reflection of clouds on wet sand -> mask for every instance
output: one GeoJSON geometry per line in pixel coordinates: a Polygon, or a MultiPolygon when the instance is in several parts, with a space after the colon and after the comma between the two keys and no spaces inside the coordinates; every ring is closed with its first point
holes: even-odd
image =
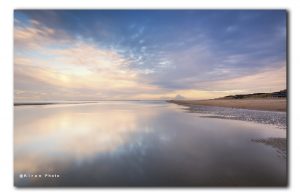
{"type": "Polygon", "coordinates": [[[264,144],[272,147],[277,150],[276,151],[279,157],[286,159],[287,157],[287,138],[267,138],[265,139],[251,139],[252,143],[253,142],[264,144]]]}
{"type": "MultiPolygon", "coordinates": [[[[36,113],[32,116],[21,126],[17,126],[14,139],[16,156],[15,167],[16,170],[25,170],[29,168],[35,170],[35,167],[39,167],[52,161],[53,157],[57,157],[59,161],[65,162],[68,158],[75,159],[82,159],[86,157],[93,156],[98,153],[108,153],[113,151],[126,142],[131,135],[138,131],[144,131],[137,129],[137,123],[142,122],[142,119],[149,117],[152,115],[150,110],[144,111],[138,115],[129,110],[116,111],[113,109],[106,108],[100,112],[96,112],[97,107],[88,107],[87,111],[72,110],[64,107],[63,110],[48,109],[48,113],[44,116],[36,113]]],[[[20,120],[17,117],[16,124],[20,120]]],[[[149,131],[147,128],[145,131],[149,131]]]]}
{"type": "Polygon", "coordinates": [[[201,185],[205,186],[262,185],[284,185],[286,175],[286,164],[284,159],[278,157],[274,149],[266,145],[259,145],[250,141],[253,138],[285,138],[285,131],[274,126],[237,120],[209,118],[199,118],[198,114],[184,112],[179,106],[165,102],[137,101],[110,101],[93,104],[56,105],[40,106],[15,106],[15,186],[22,186],[172,186],[179,185],[184,186],[201,185]],[[43,173],[45,172],[61,174],[62,178],[51,181],[30,179],[19,179],[18,174],[23,173],[43,173]]]}

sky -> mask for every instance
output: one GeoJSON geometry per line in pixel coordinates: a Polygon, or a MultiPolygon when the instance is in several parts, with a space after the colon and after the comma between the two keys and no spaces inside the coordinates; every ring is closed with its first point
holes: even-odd
{"type": "Polygon", "coordinates": [[[281,10],[110,10],[16,10],[14,14],[14,96],[16,101],[71,100],[126,100],[139,99],[143,100],[156,99],[206,99],[220,97],[227,95],[278,91],[286,88],[286,12],[281,10]]]}

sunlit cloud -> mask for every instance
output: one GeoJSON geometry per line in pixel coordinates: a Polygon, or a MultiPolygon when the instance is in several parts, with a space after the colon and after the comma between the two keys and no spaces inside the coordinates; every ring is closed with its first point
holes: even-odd
{"type": "Polygon", "coordinates": [[[237,89],[244,92],[271,92],[277,89],[285,89],[286,87],[286,65],[284,64],[283,66],[276,69],[267,70],[251,75],[240,77],[235,77],[237,78],[223,80],[212,83],[211,87],[217,89],[229,90],[230,89],[237,89]]]}
{"type": "Polygon", "coordinates": [[[68,42],[68,38],[66,34],[62,31],[51,28],[48,27],[35,20],[30,20],[27,25],[22,23],[22,22],[17,19],[15,19],[14,38],[14,42],[16,50],[18,50],[25,49],[23,50],[42,49],[44,45],[45,46],[48,46],[57,44],[58,42],[62,42],[66,43],[68,42]]]}
{"type": "MultiPolygon", "coordinates": [[[[209,15],[201,12],[185,13],[187,17],[179,17],[176,11],[160,13],[164,15],[164,19],[157,21],[158,15],[154,12],[131,11],[144,20],[135,20],[124,13],[111,12],[103,14],[100,10],[89,16],[88,12],[56,11],[47,12],[39,11],[16,11],[15,16],[14,41],[15,45],[14,52],[15,100],[21,101],[32,100],[77,100],[116,99],[152,99],[173,98],[179,95],[189,99],[199,99],[212,98],[237,93],[246,93],[260,91],[272,91],[281,90],[286,87],[285,67],[286,49],[285,13],[281,11],[254,11],[252,17],[248,17],[242,20],[235,20],[223,23],[219,21],[229,15],[220,13],[217,18],[213,18],[209,15]],[[63,15],[68,12],[72,14],[63,15]]],[[[249,16],[253,12],[245,11],[249,16]]],[[[229,12],[230,16],[237,12],[229,12]]]]}

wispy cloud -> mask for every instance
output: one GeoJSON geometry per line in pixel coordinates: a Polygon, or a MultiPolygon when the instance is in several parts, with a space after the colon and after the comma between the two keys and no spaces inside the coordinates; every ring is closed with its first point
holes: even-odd
{"type": "Polygon", "coordinates": [[[28,24],[24,24],[20,21],[17,19],[15,19],[14,37],[14,41],[15,47],[17,50],[28,49],[42,49],[44,45],[45,46],[49,46],[57,44],[59,42],[69,43],[68,36],[62,31],[51,28],[48,27],[35,20],[30,20],[29,19],[28,24]]]}
{"type": "Polygon", "coordinates": [[[286,39],[285,28],[285,13],[281,11],[273,11],[215,12],[211,14],[199,11],[192,12],[178,11],[130,11],[126,12],[106,11],[16,11],[14,36],[15,48],[14,52],[15,74],[15,99],[20,100],[70,99],[158,99],[162,97],[173,97],[181,95],[187,98],[209,98],[227,95],[236,92],[251,92],[269,90],[279,90],[285,87],[285,43],[286,39]],[[249,16],[236,20],[237,16],[249,16]]]}

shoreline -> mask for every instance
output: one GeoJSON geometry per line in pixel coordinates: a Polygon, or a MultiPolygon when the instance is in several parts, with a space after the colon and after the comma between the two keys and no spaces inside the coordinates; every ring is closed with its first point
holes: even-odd
{"type": "Polygon", "coordinates": [[[81,104],[94,103],[98,103],[96,102],[72,102],[74,103],[70,102],[37,102],[29,103],[26,102],[22,103],[14,103],[14,106],[32,106],[47,105],[56,105],[71,104],[81,104]]]}
{"type": "Polygon", "coordinates": [[[222,99],[200,100],[171,100],[167,101],[167,102],[176,104],[181,105],[193,107],[194,106],[207,106],[224,107],[228,108],[245,109],[254,110],[269,111],[286,112],[287,106],[287,99],[285,98],[265,98],[260,99],[222,99]]]}

